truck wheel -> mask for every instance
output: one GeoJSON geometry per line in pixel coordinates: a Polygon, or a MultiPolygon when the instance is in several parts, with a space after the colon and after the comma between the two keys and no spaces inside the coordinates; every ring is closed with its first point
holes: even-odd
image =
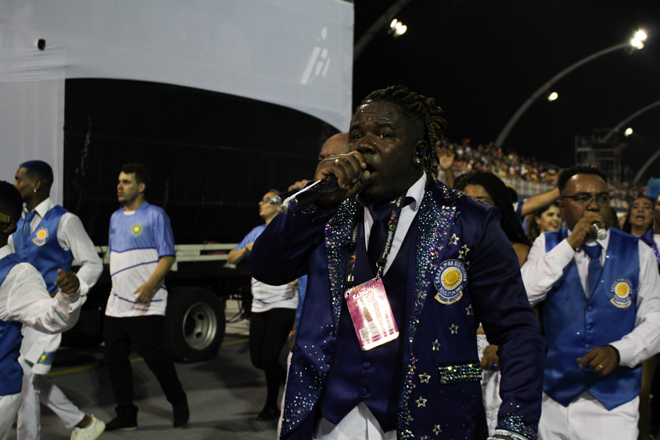
{"type": "Polygon", "coordinates": [[[165,320],[165,337],[166,343],[174,360],[185,362],[198,362],[212,359],[216,354],[223,341],[225,330],[225,315],[223,305],[216,294],[209,290],[197,287],[179,287],[170,289],[165,320]]]}

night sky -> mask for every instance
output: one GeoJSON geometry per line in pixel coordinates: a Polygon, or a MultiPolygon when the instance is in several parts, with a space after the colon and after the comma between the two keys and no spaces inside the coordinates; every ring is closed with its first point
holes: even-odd
{"type": "MultiPolygon", "coordinates": [[[[629,54],[622,49],[599,58],[577,69],[555,84],[552,90],[559,92],[559,99],[551,103],[542,97],[531,106],[512,130],[503,146],[527,157],[532,156],[564,167],[574,164],[575,135],[590,135],[595,128],[610,128],[642,108],[660,100],[660,1],[524,0],[491,1],[483,0],[412,0],[396,17],[409,27],[406,34],[396,40],[385,33],[376,36],[354,65],[354,101],[355,105],[372,90],[395,84],[405,84],[418,93],[434,97],[444,110],[449,124],[447,135],[452,142],[470,138],[472,145],[494,141],[509,119],[531,94],[563,69],[592,54],[629,40],[637,29],[642,28],[649,34],[644,48],[629,54]]],[[[629,165],[634,174],[660,146],[660,105],[630,122],[635,134],[625,140],[628,145],[624,155],[624,165],[629,165]]],[[[355,0],[355,41],[359,40],[367,29],[394,1],[355,0]]],[[[660,158],[644,177],[660,177],[660,158]]]]}

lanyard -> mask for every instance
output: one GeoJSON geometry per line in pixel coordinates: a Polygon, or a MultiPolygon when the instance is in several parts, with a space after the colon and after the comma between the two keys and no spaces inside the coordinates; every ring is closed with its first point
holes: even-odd
{"type": "MultiPolygon", "coordinates": [[[[387,262],[402,209],[405,198],[405,194],[397,198],[388,223],[388,227],[384,245],[377,262],[377,271],[376,280],[380,277],[387,262]]],[[[352,288],[354,284],[355,254],[359,232],[358,228],[362,225],[364,217],[364,207],[361,211],[355,224],[349,245],[348,252],[345,284],[344,286],[345,290],[352,288]]]]}

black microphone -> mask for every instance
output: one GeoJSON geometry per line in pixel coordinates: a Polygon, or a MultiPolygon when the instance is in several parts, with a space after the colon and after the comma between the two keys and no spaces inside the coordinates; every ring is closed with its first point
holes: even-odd
{"type": "Polygon", "coordinates": [[[339,189],[338,180],[334,175],[330,175],[305,187],[287,198],[282,202],[281,211],[282,213],[287,214],[294,212],[307,205],[321,198],[325,195],[339,189]]]}

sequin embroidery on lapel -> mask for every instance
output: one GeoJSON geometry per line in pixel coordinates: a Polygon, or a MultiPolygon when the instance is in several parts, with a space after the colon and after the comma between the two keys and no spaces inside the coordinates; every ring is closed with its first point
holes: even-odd
{"type": "Polygon", "coordinates": [[[346,249],[357,217],[357,202],[353,199],[349,199],[342,204],[337,212],[326,225],[325,230],[325,241],[329,272],[330,291],[332,299],[333,317],[335,327],[333,331],[336,336],[337,332],[342,302],[347,253],[346,249]]]}
{"type": "MultiPolygon", "coordinates": [[[[413,315],[408,317],[408,334],[410,346],[412,348],[418,324],[427,295],[433,284],[434,277],[440,263],[440,256],[449,239],[449,232],[453,224],[457,210],[453,203],[457,193],[437,181],[432,184],[436,187],[428,189],[425,194],[418,212],[418,240],[416,250],[416,283],[413,315]],[[442,193],[441,205],[434,197],[434,190],[442,193]]],[[[412,417],[409,405],[414,383],[414,373],[416,358],[411,352],[410,360],[404,380],[402,393],[400,400],[398,418],[398,429],[401,439],[410,439],[414,438],[409,428],[412,417]]]]}

